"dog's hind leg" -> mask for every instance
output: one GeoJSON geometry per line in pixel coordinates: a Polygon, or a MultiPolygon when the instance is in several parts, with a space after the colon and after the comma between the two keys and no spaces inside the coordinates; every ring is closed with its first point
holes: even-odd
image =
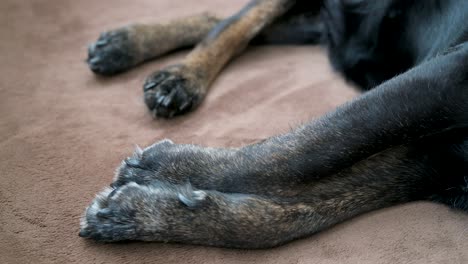
{"type": "Polygon", "coordinates": [[[87,62],[91,70],[97,74],[110,75],[127,70],[145,61],[152,59],[175,49],[194,46],[203,39],[212,28],[221,20],[215,16],[207,13],[175,20],[163,24],[133,24],[103,33],[101,35],[96,42],[89,45],[87,62]]]}
{"type": "Polygon", "coordinates": [[[300,45],[319,44],[322,42],[325,31],[324,25],[321,13],[323,5],[323,0],[318,1],[297,1],[295,5],[283,15],[276,20],[270,25],[263,30],[252,40],[251,44],[256,45],[267,45],[271,44],[278,45],[284,44],[289,45],[300,45]]]}
{"type": "Polygon", "coordinates": [[[186,112],[198,106],[205,96],[212,82],[229,60],[242,51],[253,38],[265,27],[271,24],[275,19],[283,14],[296,2],[292,0],[253,0],[236,14],[218,23],[188,56],[179,64],[166,68],[151,75],[144,84],[145,103],[155,116],[170,117],[186,112]]]}
{"type": "MultiPolygon", "coordinates": [[[[91,70],[98,74],[110,75],[125,71],[139,64],[157,57],[173,50],[192,47],[199,43],[223,19],[208,12],[203,14],[182,18],[163,23],[146,24],[136,23],[102,33],[96,42],[89,45],[87,62],[91,70]]],[[[270,25],[264,28],[258,36],[254,38],[253,43],[258,44],[309,44],[318,40],[322,29],[319,13],[322,0],[312,3],[295,4],[292,8],[270,25]]]]}
{"type": "Polygon", "coordinates": [[[176,49],[190,47],[202,42],[181,64],[165,69],[150,76],[144,86],[146,104],[155,115],[167,117],[185,112],[195,107],[202,101],[211,83],[222,68],[230,59],[243,50],[250,41],[257,45],[274,44],[307,44],[318,43],[321,37],[323,26],[320,20],[320,11],[323,1],[318,1],[311,3],[301,2],[297,3],[292,0],[254,0],[237,14],[225,20],[207,13],[175,20],[162,24],[134,24],[103,33],[96,42],[89,45],[87,63],[93,72],[103,75],[110,75],[125,71],[137,65],[176,49]]]}

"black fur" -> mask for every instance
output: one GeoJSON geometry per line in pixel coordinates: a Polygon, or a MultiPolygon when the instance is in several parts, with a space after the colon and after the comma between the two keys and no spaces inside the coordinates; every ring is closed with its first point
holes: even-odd
{"type": "MultiPolygon", "coordinates": [[[[345,78],[364,90],[370,90],[399,75],[404,74],[406,78],[414,78],[414,71],[408,71],[437,57],[467,46],[468,34],[468,2],[463,0],[381,0],[377,1],[361,0],[338,0],[312,1],[298,0],[295,6],[268,30],[259,36],[254,43],[295,44],[311,44],[320,43],[327,47],[330,60],[335,69],[342,74],[345,78]],[[287,30],[290,34],[280,34],[287,30]]],[[[468,148],[463,140],[447,148],[447,155],[459,157],[457,166],[447,172],[446,178],[438,179],[438,184],[449,187],[438,195],[434,194],[431,199],[464,209],[468,208],[467,170],[468,148]]],[[[359,143],[364,150],[365,156],[375,152],[374,146],[385,148],[389,146],[381,143],[398,144],[402,143],[398,137],[405,137],[405,142],[411,141],[409,134],[414,133],[419,137],[425,137],[435,133],[445,133],[441,130],[452,130],[443,122],[451,118],[452,113],[445,113],[437,118],[435,113],[429,112],[428,116],[440,120],[434,120],[430,127],[424,127],[425,133],[413,126],[409,126],[406,132],[400,131],[396,134],[389,135],[394,143],[381,137],[391,130],[373,127],[368,129],[382,131],[377,136],[379,142],[372,142],[371,138],[363,131],[358,131],[357,124],[351,130],[342,146],[349,148],[352,142],[364,141],[359,143]]],[[[466,62],[458,63],[454,60],[448,59],[436,63],[427,69],[421,69],[421,73],[427,75],[426,85],[452,86],[447,80],[458,79],[460,84],[454,84],[462,89],[467,86],[466,62]],[[446,67],[454,67],[444,76],[437,76],[435,67],[442,67],[445,63],[446,67]]],[[[403,100],[388,100],[389,104],[401,105],[409,110],[401,116],[399,122],[413,122],[420,126],[420,115],[423,111],[434,111],[434,109],[427,109],[439,92],[435,91],[428,93],[416,91],[414,96],[418,101],[410,102],[403,100]]],[[[339,158],[329,165],[322,157],[317,162],[325,169],[319,170],[310,164],[304,165],[300,159],[296,159],[297,166],[311,169],[313,174],[331,173],[349,165],[345,160],[351,160],[350,164],[356,160],[338,154],[339,158]]],[[[358,118],[384,119],[391,118],[397,114],[377,105],[369,105],[375,109],[373,117],[364,117],[359,113],[353,114],[358,118]]],[[[465,119],[459,123],[451,124],[459,129],[467,125],[465,119]]],[[[414,84],[398,88],[415,89],[414,84]]],[[[444,98],[447,105],[454,104],[448,98],[444,98]]],[[[337,154],[340,150],[334,149],[330,154],[337,154]]],[[[340,123],[349,121],[333,119],[340,123]]],[[[375,102],[364,98],[363,101],[375,102]]]]}
{"type": "MultiPolygon", "coordinates": [[[[264,29],[252,42],[259,44],[321,43],[327,47],[332,64],[347,79],[366,91],[362,96],[289,133],[236,149],[218,149],[189,145],[178,145],[166,140],[137,152],[122,163],[111,186],[96,198],[83,216],[80,235],[102,241],[137,240],[168,241],[241,248],[257,248],[277,246],[294,239],[312,234],[361,213],[409,201],[428,200],[442,203],[468,212],[468,23],[468,1],[462,0],[253,0],[239,14],[220,23],[199,47],[210,50],[212,41],[224,37],[227,29],[242,20],[257,8],[265,17],[261,22],[269,21],[268,10],[273,7],[278,9],[276,20],[264,29]]],[[[231,39],[243,44],[243,35],[231,35],[231,39]]],[[[166,89],[174,91],[180,87],[172,85],[166,89]]]]}
{"type": "MultiPolygon", "coordinates": [[[[461,47],[467,48],[467,44],[463,45],[468,39],[468,27],[466,23],[468,16],[468,2],[463,0],[383,0],[377,1],[355,0],[326,0],[322,9],[322,21],[325,25],[322,37],[322,41],[328,48],[331,61],[335,68],[349,80],[353,82],[363,89],[371,89],[384,82],[417,66],[433,59],[437,56],[461,47]]],[[[465,137],[461,142],[449,146],[445,151],[448,157],[455,158],[459,163],[445,172],[445,176],[437,180],[440,185],[448,188],[432,196],[431,199],[448,204],[454,207],[466,210],[468,206],[467,177],[467,166],[468,150],[465,137]]],[[[439,85],[443,86],[452,85],[446,80],[453,79],[459,79],[461,88],[466,90],[468,75],[466,71],[467,63],[457,64],[456,60],[449,59],[445,62],[447,67],[455,67],[444,76],[438,76],[435,69],[431,67],[423,70],[427,77],[427,84],[432,86],[439,85]],[[439,77],[445,79],[441,84],[439,77]]],[[[421,93],[413,104],[421,106],[433,101],[436,94],[421,93]]],[[[418,122],[417,118],[423,109],[406,113],[406,119],[418,122]]],[[[430,166],[449,163],[447,158],[439,156],[440,160],[436,160],[430,166]]],[[[436,127],[443,124],[444,119],[451,119],[451,113],[446,113],[446,117],[433,123],[436,127]]],[[[467,127],[465,116],[461,122],[453,125],[460,127],[467,127]]],[[[406,103],[402,100],[394,101],[404,107],[406,103]]],[[[444,98],[447,105],[454,104],[448,98],[444,98]]],[[[405,74],[410,78],[414,77],[411,71],[405,74]]],[[[444,64],[439,61],[435,66],[439,67],[444,64]]],[[[411,127],[409,132],[415,132],[415,127],[411,127]]],[[[411,84],[406,89],[414,89],[411,84]]],[[[436,113],[431,113],[432,117],[436,117],[436,113]]],[[[379,115],[374,118],[386,118],[379,115]]]]}
{"type": "Polygon", "coordinates": [[[422,1],[410,0],[388,0],[374,1],[352,0],[330,0],[325,2],[322,14],[323,21],[326,25],[324,33],[324,43],[328,47],[331,60],[336,69],[343,73],[345,77],[354,82],[364,89],[369,89],[443,52],[452,46],[459,44],[465,41],[466,28],[465,23],[467,16],[468,2],[461,0],[426,0],[422,1]]]}

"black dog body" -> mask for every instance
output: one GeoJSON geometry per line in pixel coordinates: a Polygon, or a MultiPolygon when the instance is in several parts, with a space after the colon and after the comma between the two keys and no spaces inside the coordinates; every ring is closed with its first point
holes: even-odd
{"type": "MultiPolygon", "coordinates": [[[[441,97],[448,90],[447,86],[454,86],[460,89],[453,95],[462,97],[468,87],[467,54],[468,27],[465,22],[468,17],[468,2],[461,0],[440,1],[436,0],[422,1],[413,0],[409,1],[396,0],[374,1],[338,1],[332,0],[325,3],[322,13],[322,20],[325,25],[322,40],[328,48],[330,59],[335,68],[349,80],[365,90],[374,88],[399,75],[410,78],[416,77],[410,69],[419,66],[429,86],[445,87],[439,93],[441,97]],[[444,63],[435,58],[449,53],[464,48],[462,61],[449,59],[444,63]],[[439,69],[421,66],[434,63],[439,69]],[[447,70],[445,76],[438,75],[442,70],[447,70]],[[457,83],[446,82],[451,79],[458,79],[457,83]],[[449,70],[445,67],[454,67],[449,70]]],[[[423,128],[418,136],[426,139],[425,144],[437,145],[443,140],[444,150],[439,151],[458,161],[454,164],[442,156],[435,158],[438,162],[427,164],[435,168],[437,163],[441,165],[442,173],[435,181],[441,187],[438,193],[432,195],[431,199],[444,202],[454,207],[468,210],[467,165],[468,150],[466,144],[468,136],[463,128],[466,127],[466,114],[459,113],[463,118],[450,125],[437,128],[443,119],[451,119],[455,113],[449,112],[437,117],[437,110],[429,106],[437,95],[420,91],[413,102],[406,102],[402,99],[394,101],[401,107],[408,107],[407,104],[417,104],[431,109],[428,115],[434,119],[434,123],[423,128]],[[452,141],[453,130],[461,130],[457,132],[459,142],[452,141]],[[435,137],[430,137],[434,133],[439,135],[435,137]]],[[[399,120],[409,119],[421,125],[424,119],[417,119],[423,109],[408,112],[399,120]]],[[[460,107],[465,99],[458,102],[452,98],[444,97],[443,108],[460,107]]],[[[408,83],[406,89],[414,89],[416,85],[408,83]]],[[[418,130],[410,126],[409,131],[413,132],[418,130]]],[[[374,118],[383,119],[384,115],[379,115],[374,118]]],[[[405,139],[407,143],[414,139],[405,139]]],[[[399,129],[396,135],[403,132],[399,129]]],[[[400,136],[408,137],[406,133],[400,136]]],[[[379,140],[384,139],[379,135],[379,140]]]]}
{"type": "Polygon", "coordinates": [[[373,88],[419,64],[447,51],[449,48],[465,42],[468,38],[468,30],[465,22],[467,16],[468,2],[460,0],[441,1],[437,0],[422,1],[412,0],[407,1],[399,0],[368,1],[364,0],[327,0],[319,3],[311,1],[299,0],[277,23],[283,26],[283,31],[263,32],[259,37],[259,43],[312,44],[320,43],[328,48],[330,60],[336,69],[343,74],[346,78],[365,90],[373,88]],[[294,32],[289,34],[285,32],[294,32]]]}
{"type": "MultiPolygon", "coordinates": [[[[270,138],[255,144],[236,149],[215,149],[189,145],[177,145],[167,140],[139,151],[123,162],[110,189],[100,194],[88,208],[82,220],[81,235],[103,241],[133,240],[168,241],[231,247],[255,248],[275,246],[316,232],[361,213],[409,201],[426,200],[441,202],[458,209],[468,210],[468,87],[468,0],[328,0],[324,1],[290,0],[255,0],[236,15],[218,23],[181,65],[177,65],[151,76],[145,85],[145,101],[155,115],[169,117],[194,108],[203,98],[211,82],[226,63],[250,41],[259,44],[291,43],[300,44],[321,43],[327,47],[332,65],[348,79],[366,91],[363,95],[320,118],[289,133],[270,138]]],[[[188,25],[184,19],[173,26],[157,26],[158,31],[172,33],[188,25]]],[[[112,63],[96,65],[96,45],[90,52],[92,70],[103,69],[112,63]]],[[[214,17],[190,19],[202,24],[199,29],[219,19],[214,17]]],[[[110,59],[119,50],[105,51],[120,44],[116,42],[100,51],[110,59]]],[[[136,29],[132,28],[114,34],[135,34],[136,29]]],[[[117,64],[113,64],[113,71],[121,70],[117,64]]],[[[190,41],[203,34],[200,30],[190,41]]],[[[185,36],[182,42],[187,46],[188,40],[185,36]]],[[[125,52],[132,46],[126,43],[125,52]]]]}
{"type": "MultiPolygon", "coordinates": [[[[345,106],[333,113],[334,117],[326,116],[323,122],[327,133],[341,136],[346,133],[346,137],[341,138],[330,136],[322,151],[314,141],[314,161],[299,162],[298,171],[310,171],[309,175],[328,175],[389,147],[408,143],[423,139],[426,144],[440,145],[440,152],[452,157],[468,156],[463,128],[467,126],[465,109],[457,114],[448,109],[463,109],[468,81],[467,61],[468,43],[468,27],[465,22],[468,17],[468,2],[461,0],[438,1],[394,0],[373,1],[359,0],[327,0],[322,3],[298,0],[288,12],[276,22],[280,30],[265,31],[256,39],[256,43],[293,44],[321,44],[326,46],[333,66],[348,80],[365,90],[376,89],[348,106],[356,106],[359,101],[373,112],[361,112],[358,107],[350,107],[347,114],[339,113],[345,106]],[[458,130],[456,140],[449,144],[453,130],[458,130]],[[347,153],[348,149],[360,153],[355,157],[350,152],[345,156],[338,153],[347,153]],[[457,52],[458,58],[447,56],[450,52],[457,52]],[[456,121],[451,119],[455,116],[462,117],[456,121]],[[326,148],[332,149],[326,154],[326,148]],[[319,158],[315,152],[321,153],[319,158]],[[357,144],[355,149],[351,146],[357,144]]],[[[465,176],[465,158],[459,158],[455,164],[440,156],[436,160],[443,160],[445,174],[436,181],[451,190],[466,187],[465,176]]],[[[453,192],[460,196],[447,198],[452,207],[466,208],[466,193],[453,192]]],[[[308,138],[328,139],[323,134],[300,138],[300,144],[306,144],[308,138]]],[[[313,123],[303,130],[318,132],[317,125],[313,123]]],[[[295,161],[299,161],[307,157],[302,153],[295,161]]]]}

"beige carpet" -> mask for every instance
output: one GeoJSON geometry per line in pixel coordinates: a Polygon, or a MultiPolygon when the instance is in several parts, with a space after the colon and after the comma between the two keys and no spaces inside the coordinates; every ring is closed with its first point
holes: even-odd
{"type": "Polygon", "coordinates": [[[93,0],[1,0],[0,5],[0,186],[0,263],[322,263],[468,263],[468,215],[450,210],[443,206],[426,203],[414,203],[367,214],[311,237],[275,249],[246,251],[171,244],[147,243],[98,244],[78,237],[79,217],[96,192],[110,183],[115,168],[123,158],[130,154],[134,144],[147,145],[166,136],[180,143],[194,143],[213,146],[238,146],[279,133],[319,115],[358,94],[332,73],[323,51],[316,47],[254,47],[230,65],[217,81],[204,104],[194,113],[171,121],[153,120],[142,102],[142,84],[145,77],[156,69],[181,59],[184,52],[171,55],[114,78],[96,78],[84,64],[87,43],[95,39],[100,31],[135,21],[161,21],[207,10],[229,15],[247,1],[195,0],[93,0]]]}

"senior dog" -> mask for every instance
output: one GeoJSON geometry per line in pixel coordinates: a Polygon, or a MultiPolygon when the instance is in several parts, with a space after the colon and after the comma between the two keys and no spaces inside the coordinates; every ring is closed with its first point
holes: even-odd
{"type": "Polygon", "coordinates": [[[277,246],[298,238],[310,235],[359,214],[405,202],[424,200],[440,202],[457,209],[468,210],[468,103],[468,0],[253,0],[236,14],[226,19],[206,14],[175,20],[166,24],[145,25],[136,24],[104,33],[89,48],[88,64],[94,73],[106,75],[118,73],[175,49],[196,46],[183,61],[150,75],[143,86],[145,103],[154,116],[169,118],[194,110],[204,99],[213,81],[225,65],[249,44],[320,44],[327,47],[332,65],[348,80],[365,90],[361,96],[329,113],[291,132],[238,148],[209,148],[193,145],[178,145],[166,139],[142,150],[138,148],[132,156],[124,160],[118,169],[113,183],[96,197],[82,217],[80,236],[107,242],[130,240],[176,242],[238,248],[261,248],[277,246]]]}

